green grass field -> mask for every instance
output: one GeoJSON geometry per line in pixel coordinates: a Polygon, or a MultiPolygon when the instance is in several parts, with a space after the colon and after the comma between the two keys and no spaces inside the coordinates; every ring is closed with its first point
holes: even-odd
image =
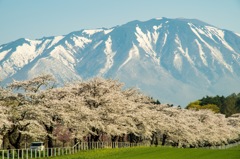
{"type": "Polygon", "coordinates": [[[184,149],[180,148],[160,147],[142,147],[128,148],[110,149],[106,149],[94,150],[84,151],[77,153],[73,155],[67,155],[59,157],[54,157],[51,159],[240,159],[240,146],[234,148],[222,150],[202,149],[184,149]]]}

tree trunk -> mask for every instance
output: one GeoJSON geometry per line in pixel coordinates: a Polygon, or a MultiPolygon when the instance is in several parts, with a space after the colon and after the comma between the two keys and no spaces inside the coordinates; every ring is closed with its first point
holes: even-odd
{"type": "Polygon", "coordinates": [[[21,148],[20,145],[22,137],[22,134],[18,132],[16,132],[17,130],[17,128],[14,128],[12,131],[8,131],[8,139],[10,144],[16,149],[20,149],[21,148]]]}
{"type": "Polygon", "coordinates": [[[2,149],[5,149],[6,145],[5,145],[7,137],[7,134],[5,134],[2,139],[2,149]]]}
{"type": "Polygon", "coordinates": [[[152,134],[151,145],[155,144],[153,145],[157,146],[158,144],[158,137],[156,132],[155,132],[152,134]]]}
{"type": "Polygon", "coordinates": [[[117,136],[111,136],[112,146],[112,148],[115,148],[116,147],[115,142],[120,138],[117,136]]]}
{"type": "Polygon", "coordinates": [[[150,142],[152,146],[154,144],[155,136],[157,134],[153,133],[152,134],[151,142],[150,142]]]}
{"type": "Polygon", "coordinates": [[[96,133],[96,135],[91,134],[91,140],[92,142],[96,142],[99,141],[100,136],[100,132],[97,128],[96,130],[93,126],[92,131],[96,133]]]}
{"type": "MultiPolygon", "coordinates": [[[[14,148],[15,149],[21,149],[21,145],[22,135],[20,132],[17,132],[17,128],[14,128],[12,131],[8,131],[8,138],[9,142],[14,148]]],[[[19,151],[19,156],[22,157],[22,151],[19,151]]]]}
{"type": "Polygon", "coordinates": [[[81,143],[79,143],[77,138],[74,138],[74,145],[76,150],[79,150],[79,144],[81,143]]]}
{"type": "Polygon", "coordinates": [[[48,153],[50,157],[52,154],[51,148],[53,148],[53,140],[51,136],[47,135],[47,143],[49,150],[48,148],[48,153]]]}
{"type": "Polygon", "coordinates": [[[47,143],[49,150],[48,148],[48,153],[50,157],[52,154],[51,148],[53,148],[53,138],[51,136],[53,133],[53,126],[44,125],[46,130],[48,134],[46,138],[47,138],[47,143]]]}
{"type": "Polygon", "coordinates": [[[155,139],[155,144],[154,142],[155,146],[158,146],[158,136],[156,134],[155,139]]]}
{"type": "Polygon", "coordinates": [[[162,138],[163,136],[162,141],[162,146],[164,146],[166,142],[167,136],[168,135],[164,134],[163,134],[162,138]]]}
{"type": "Polygon", "coordinates": [[[53,148],[53,138],[51,136],[47,135],[47,139],[48,143],[47,141],[48,145],[48,148],[53,148]]]}
{"type": "Polygon", "coordinates": [[[88,145],[88,149],[92,149],[92,140],[91,142],[92,138],[89,136],[87,137],[88,145]]]}
{"type": "Polygon", "coordinates": [[[132,143],[134,142],[134,134],[131,133],[127,136],[129,136],[129,142],[132,143]]]}

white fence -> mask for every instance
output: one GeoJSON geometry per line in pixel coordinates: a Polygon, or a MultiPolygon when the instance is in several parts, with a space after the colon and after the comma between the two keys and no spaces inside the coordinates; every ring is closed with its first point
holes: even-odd
{"type": "Polygon", "coordinates": [[[133,146],[149,146],[149,143],[139,143],[119,142],[90,142],[92,143],[85,142],[81,142],[83,143],[79,143],[72,147],[54,148],[47,148],[42,151],[41,151],[34,149],[18,149],[4,150],[0,150],[0,159],[26,159],[41,158],[53,156],[60,156],[68,154],[73,154],[79,151],[93,149],[112,148],[135,147],[133,146]]]}
{"type": "Polygon", "coordinates": [[[238,142],[233,143],[226,145],[216,146],[206,147],[204,148],[211,149],[227,149],[232,147],[239,146],[240,145],[240,141],[238,142]]]}
{"type": "MultiPolygon", "coordinates": [[[[24,159],[43,158],[53,156],[61,156],[69,154],[73,154],[80,151],[92,149],[112,148],[122,148],[127,147],[146,146],[150,146],[150,143],[139,143],[119,142],[90,142],[92,143],[85,142],[81,142],[72,147],[54,148],[47,148],[42,151],[41,151],[34,149],[22,149],[0,150],[0,159],[24,159]]],[[[232,144],[220,146],[205,147],[205,148],[214,149],[225,149],[240,145],[240,141],[232,144]]]]}

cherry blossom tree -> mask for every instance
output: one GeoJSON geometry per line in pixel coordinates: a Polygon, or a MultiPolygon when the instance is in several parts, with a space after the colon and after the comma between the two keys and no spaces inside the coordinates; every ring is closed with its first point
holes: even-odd
{"type": "Polygon", "coordinates": [[[169,144],[180,147],[196,147],[213,146],[226,144],[240,140],[240,118],[238,114],[232,116],[227,118],[223,115],[209,110],[201,109],[183,109],[165,104],[158,104],[135,88],[124,89],[124,84],[116,80],[99,78],[94,78],[87,81],[70,84],[57,88],[54,87],[55,81],[50,75],[42,75],[31,80],[23,81],[15,81],[8,87],[10,90],[0,88],[0,107],[2,111],[0,114],[0,137],[7,136],[10,143],[16,148],[20,148],[23,137],[27,135],[32,138],[46,138],[49,147],[53,147],[53,138],[63,142],[63,144],[71,139],[80,140],[87,138],[89,142],[100,141],[102,135],[107,135],[113,142],[118,141],[123,141],[127,135],[130,142],[139,142],[143,140],[148,140],[157,145],[160,140],[162,145],[169,144]]]}
{"type": "Polygon", "coordinates": [[[33,105],[37,103],[38,99],[34,97],[38,94],[37,93],[42,86],[45,87],[49,84],[48,83],[52,81],[52,77],[49,75],[42,75],[31,80],[25,81],[15,81],[7,87],[10,89],[12,93],[7,95],[3,101],[4,101],[4,105],[8,107],[9,111],[9,116],[8,120],[12,123],[10,128],[8,129],[7,134],[6,134],[10,143],[14,148],[18,149],[21,147],[21,143],[23,139],[24,135],[30,136],[34,138],[44,135],[44,131],[39,131],[42,127],[36,119],[37,114],[38,112],[33,105]]]}
{"type": "Polygon", "coordinates": [[[75,94],[82,97],[82,104],[78,106],[85,109],[89,109],[88,112],[94,113],[93,117],[88,117],[93,121],[88,123],[91,128],[87,128],[90,134],[89,141],[98,141],[101,134],[106,133],[111,136],[112,136],[113,140],[117,136],[121,136],[130,132],[134,132],[138,131],[136,125],[131,117],[135,110],[131,108],[135,103],[126,98],[126,94],[124,94],[122,90],[123,88],[123,84],[117,81],[113,80],[105,80],[101,78],[94,78],[92,80],[75,84],[74,85],[76,91],[75,94]]]}
{"type": "Polygon", "coordinates": [[[69,129],[63,126],[59,125],[54,129],[53,135],[56,136],[56,139],[62,142],[62,147],[65,147],[65,144],[71,140],[72,136],[72,134],[69,129]]]}

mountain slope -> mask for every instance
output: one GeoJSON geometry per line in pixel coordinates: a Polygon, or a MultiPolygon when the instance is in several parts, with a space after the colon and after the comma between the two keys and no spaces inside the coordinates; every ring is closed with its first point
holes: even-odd
{"type": "Polygon", "coordinates": [[[104,28],[92,30],[84,30],[73,32],[65,36],[49,37],[36,40],[20,39],[16,41],[0,46],[0,76],[5,84],[9,82],[13,79],[21,80],[30,78],[41,73],[52,73],[60,83],[91,78],[95,76],[100,76],[118,79],[126,84],[126,87],[137,87],[147,94],[156,98],[163,102],[178,104],[185,106],[188,102],[206,95],[224,95],[239,91],[240,67],[240,35],[227,30],[223,30],[195,19],[176,19],[160,18],[150,20],[145,22],[135,21],[111,28],[104,28]]]}

